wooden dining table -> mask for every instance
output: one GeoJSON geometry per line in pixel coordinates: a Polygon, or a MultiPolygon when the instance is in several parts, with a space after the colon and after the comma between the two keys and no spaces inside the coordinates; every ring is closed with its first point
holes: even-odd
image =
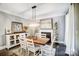
{"type": "Polygon", "coordinates": [[[29,39],[33,39],[33,41],[35,44],[44,45],[50,40],[49,38],[45,38],[35,37],[26,37],[29,39]]]}

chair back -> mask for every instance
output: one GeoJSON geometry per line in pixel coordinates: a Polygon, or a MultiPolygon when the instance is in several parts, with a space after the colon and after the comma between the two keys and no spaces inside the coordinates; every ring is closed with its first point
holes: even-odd
{"type": "Polygon", "coordinates": [[[26,44],[26,38],[25,33],[21,33],[19,36],[19,39],[21,48],[26,49],[27,45],[26,44]]]}
{"type": "Polygon", "coordinates": [[[34,51],[35,46],[34,48],[34,46],[33,39],[27,39],[27,46],[28,50],[34,51]]]}
{"type": "Polygon", "coordinates": [[[46,38],[46,34],[41,34],[41,38],[46,38]]]}

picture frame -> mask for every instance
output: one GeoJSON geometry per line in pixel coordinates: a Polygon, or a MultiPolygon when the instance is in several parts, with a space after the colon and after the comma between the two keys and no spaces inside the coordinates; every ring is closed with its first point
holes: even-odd
{"type": "Polygon", "coordinates": [[[13,33],[18,32],[22,32],[23,30],[23,24],[21,22],[17,22],[13,21],[11,24],[11,32],[13,33]]]}
{"type": "Polygon", "coordinates": [[[40,28],[43,29],[53,29],[53,18],[48,18],[46,19],[41,19],[40,22],[40,28]]]}

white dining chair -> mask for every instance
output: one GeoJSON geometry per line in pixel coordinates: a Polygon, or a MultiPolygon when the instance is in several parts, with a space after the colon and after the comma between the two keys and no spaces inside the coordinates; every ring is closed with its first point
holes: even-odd
{"type": "Polygon", "coordinates": [[[20,46],[21,50],[21,54],[22,52],[25,56],[27,52],[27,46],[26,41],[26,37],[25,33],[21,33],[19,36],[20,46]]]}
{"type": "Polygon", "coordinates": [[[50,45],[47,45],[47,44],[43,46],[41,46],[41,54],[39,55],[44,56],[55,56],[55,52],[56,50],[57,49],[53,48],[53,45],[54,41],[52,41],[50,45]]]}
{"type": "Polygon", "coordinates": [[[39,55],[40,51],[40,46],[35,45],[32,39],[27,39],[27,44],[28,50],[28,54],[29,56],[30,52],[33,52],[34,56],[35,56],[39,55]]]}
{"type": "Polygon", "coordinates": [[[51,47],[52,46],[46,45],[45,46],[41,46],[41,54],[39,55],[44,56],[55,56],[55,53],[56,49],[51,47]]]}
{"type": "Polygon", "coordinates": [[[46,45],[45,46],[41,46],[41,56],[55,56],[55,50],[57,49],[50,47],[52,46],[46,45]]]}
{"type": "Polygon", "coordinates": [[[41,38],[46,38],[46,34],[41,34],[41,38]]]}

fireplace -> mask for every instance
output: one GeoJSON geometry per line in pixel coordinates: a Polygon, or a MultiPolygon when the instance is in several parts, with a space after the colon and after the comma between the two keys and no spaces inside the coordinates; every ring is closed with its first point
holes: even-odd
{"type": "Polygon", "coordinates": [[[42,29],[44,30],[40,30],[40,34],[46,34],[46,37],[50,39],[47,43],[48,44],[50,44],[52,42],[53,38],[53,30],[50,29],[46,30],[42,29]]]}

